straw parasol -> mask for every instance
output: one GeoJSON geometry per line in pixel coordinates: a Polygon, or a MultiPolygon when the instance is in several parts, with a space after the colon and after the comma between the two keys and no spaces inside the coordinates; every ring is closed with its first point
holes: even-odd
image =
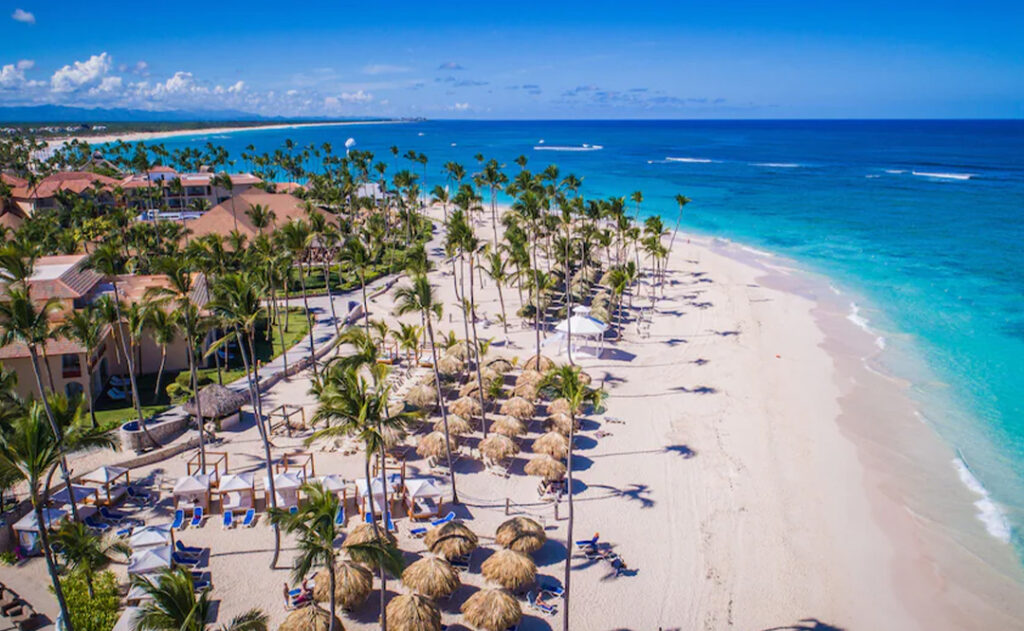
{"type": "MultiPolygon", "coordinates": [[[[568,416],[570,413],[570,405],[568,400],[564,398],[558,398],[548,403],[547,408],[548,415],[563,414],[568,416]]],[[[577,409],[577,414],[582,410],[577,409]]]]}
{"type": "Polygon", "coordinates": [[[541,454],[534,457],[526,464],[524,469],[527,474],[542,477],[546,480],[551,481],[562,480],[566,474],[566,465],[548,455],[541,454]]]}
{"type": "Polygon", "coordinates": [[[464,364],[461,360],[453,356],[447,355],[438,360],[437,368],[440,373],[451,376],[462,372],[464,368],[464,364]]]}
{"type": "Polygon", "coordinates": [[[450,410],[454,413],[465,418],[469,418],[475,416],[481,416],[482,410],[480,403],[476,398],[464,396],[457,400],[450,406],[450,410]]]}
{"type": "MultiPolygon", "coordinates": [[[[459,393],[460,397],[471,397],[475,399],[479,398],[480,387],[479,382],[475,377],[473,380],[465,384],[460,388],[459,393]]],[[[492,398],[489,393],[488,389],[485,387],[483,390],[483,397],[488,400],[492,398]]]]}
{"type": "Polygon", "coordinates": [[[515,386],[513,390],[514,395],[530,401],[536,400],[538,397],[538,389],[537,385],[530,383],[523,383],[515,386]]]}
{"type": "Polygon", "coordinates": [[[500,416],[491,424],[491,431],[499,434],[503,434],[512,438],[522,436],[527,433],[527,429],[523,422],[512,416],[500,416]]]}
{"type": "MultiPolygon", "coordinates": [[[[373,524],[363,522],[353,527],[342,544],[342,547],[346,548],[353,545],[363,544],[373,542],[379,540],[374,531],[373,524]]],[[[378,526],[377,531],[385,541],[393,545],[396,543],[395,537],[384,528],[378,526]]]]}
{"type": "Polygon", "coordinates": [[[433,598],[446,597],[453,593],[461,585],[458,573],[446,559],[433,556],[426,556],[408,566],[403,572],[401,578],[404,585],[418,593],[433,598]]]}
{"type": "Polygon", "coordinates": [[[581,370],[578,375],[580,383],[584,385],[590,385],[594,379],[589,374],[581,370]]]}
{"type": "Polygon", "coordinates": [[[545,454],[557,459],[564,459],[568,453],[568,442],[567,438],[557,431],[550,431],[541,436],[534,441],[532,449],[534,453],[545,454]]]}
{"type": "Polygon", "coordinates": [[[497,357],[490,360],[485,363],[486,367],[494,371],[499,374],[505,374],[513,369],[513,365],[511,361],[502,357],[497,357]]]}
{"type": "Polygon", "coordinates": [[[413,386],[405,395],[405,401],[411,405],[420,408],[425,408],[433,406],[437,403],[437,392],[435,388],[429,385],[422,384],[413,386]]]}
{"type": "MultiPolygon", "coordinates": [[[[199,401],[203,417],[211,419],[227,416],[239,411],[248,401],[248,397],[242,393],[231,390],[218,384],[211,384],[199,390],[199,401]]],[[[196,415],[195,398],[190,398],[183,406],[185,411],[192,416],[196,415]]]]}
{"type": "MultiPolygon", "coordinates": [[[[462,417],[452,414],[447,417],[449,436],[459,436],[472,433],[473,429],[472,425],[462,417]]],[[[434,432],[444,432],[444,420],[438,420],[433,427],[434,432]]]]}
{"type": "Polygon", "coordinates": [[[485,578],[498,584],[510,590],[514,590],[535,580],[536,572],[536,566],[533,560],[525,554],[506,548],[497,551],[484,561],[481,567],[482,574],[485,578]]]}
{"type": "Polygon", "coordinates": [[[531,370],[545,372],[555,367],[555,362],[547,356],[541,355],[539,357],[539,362],[537,354],[529,357],[524,364],[524,370],[531,370]]]}
{"type": "Polygon", "coordinates": [[[470,349],[469,345],[466,340],[460,340],[447,349],[446,348],[445,356],[455,357],[456,358],[463,361],[467,359],[469,355],[470,349]]]}
{"type": "Polygon", "coordinates": [[[502,523],[496,531],[495,540],[498,545],[523,553],[532,553],[541,548],[546,540],[546,535],[542,526],[532,519],[520,516],[508,520],[502,523]]]}
{"type": "Polygon", "coordinates": [[[478,537],[466,526],[462,522],[452,521],[428,531],[424,538],[424,543],[430,551],[449,560],[466,555],[473,551],[478,546],[478,537]]]}
{"type": "MultiPolygon", "coordinates": [[[[556,431],[568,437],[570,433],[570,427],[572,424],[570,417],[564,414],[555,414],[548,417],[545,422],[546,428],[550,431],[556,431]]],[[[577,418],[574,425],[575,425],[574,429],[578,431],[580,428],[580,423],[577,418]]]]}
{"type": "Polygon", "coordinates": [[[532,418],[535,412],[535,406],[526,399],[519,396],[515,396],[504,402],[501,407],[501,413],[509,415],[519,419],[527,419],[532,418]]]}
{"type": "Polygon", "coordinates": [[[387,631],[438,631],[442,629],[440,611],[434,602],[429,598],[416,594],[401,594],[391,599],[386,606],[387,622],[387,631]]]}
{"type": "Polygon", "coordinates": [[[516,378],[516,386],[527,383],[536,386],[543,380],[543,374],[535,370],[525,370],[516,378]]]}
{"type": "Polygon", "coordinates": [[[521,606],[516,598],[505,589],[495,588],[487,588],[476,592],[468,598],[462,606],[461,610],[466,620],[472,626],[487,631],[504,631],[519,622],[522,616],[521,606]]]}
{"type": "Polygon", "coordinates": [[[501,461],[507,458],[515,455],[519,452],[519,448],[511,438],[502,434],[492,434],[480,442],[479,449],[482,454],[494,461],[501,461]]]}
{"type": "MultiPolygon", "coordinates": [[[[366,600],[372,590],[373,580],[373,574],[366,568],[350,560],[345,560],[335,563],[335,596],[338,604],[344,609],[352,609],[366,600]]],[[[325,602],[329,600],[330,591],[329,582],[329,575],[326,570],[322,570],[315,575],[313,594],[314,599],[319,602],[325,602]]]]}
{"type": "MultiPolygon", "coordinates": [[[[331,616],[329,612],[315,605],[311,605],[296,609],[290,613],[278,628],[278,631],[329,631],[331,624],[331,616]]],[[[342,621],[334,617],[335,631],[343,631],[342,621]]]]}
{"type": "MultiPolygon", "coordinates": [[[[433,457],[438,458],[446,455],[445,438],[443,431],[434,431],[421,438],[417,447],[417,454],[426,458],[433,457]]],[[[453,450],[458,449],[457,440],[451,431],[449,431],[448,449],[453,450]]]]}

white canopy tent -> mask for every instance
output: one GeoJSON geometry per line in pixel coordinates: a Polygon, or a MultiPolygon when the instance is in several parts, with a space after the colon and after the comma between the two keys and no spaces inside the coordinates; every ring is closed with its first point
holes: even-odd
{"type": "Polygon", "coordinates": [[[169,524],[152,525],[134,530],[129,539],[129,544],[133,550],[137,552],[147,548],[162,547],[166,547],[173,544],[173,535],[172,530],[169,524]]]}
{"type": "Polygon", "coordinates": [[[441,501],[442,491],[431,480],[423,478],[414,478],[405,481],[405,488],[404,499],[409,516],[413,519],[426,519],[439,516],[441,511],[441,501]]]}
{"type": "Polygon", "coordinates": [[[559,341],[559,353],[566,349],[564,345],[568,345],[568,351],[572,354],[600,357],[604,348],[604,336],[609,327],[605,323],[590,316],[590,308],[583,306],[573,307],[573,315],[556,325],[555,330],[562,335],[559,341]],[[573,343],[573,338],[584,338],[586,350],[581,350],[581,347],[573,343]]]}
{"type": "Polygon", "coordinates": [[[172,553],[171,546],[167,546],[146,548],[132,555],[129,561],[127,570],[128,574],[147,574],[157,572],[163,569],[171,568],[172,562],[172,553]]]}
{"type": "Polygon", "coordinates": [[[210,475],[197,473],[179,478],[174,487],[173,494],[177,508],[190,509],[201,506],[205,511],[209,511],[210,495],[210,475]]]}
{"type": "MultiPolygon", "coordinates": [[[[34,554],[39,552],[40,538],[40,530],[34,509],[13,525],[13,529],[17,534],[19,545],[26,554],[34,554]]],[[[52,508],[43,508],[42,510],[45,527],[50,529],[67,517],[67,510],[52,508]]]]}
{"type": "Polygon", "coordinates": [[[88,482],[99,485],[104,491],[107,504],[111,504],[117,501],[126,493],[128,484],[130,483],[130,476],[128,468],[113,466],[102,466],[97,469],[87,474],[80,479],[84,482],[88,482]]]}
{"type": "Polygon", "coordinates": [[[221,501],[222,510],[245,510],[254,506],[255,500],[255,482],[253,473],[242,473],[238,474],[226,474],[222,476],[218,488],[221,501]]]}
{"type": "MultiPolygon", "coordinates": [[[[384,504],[384,487],[379,478],[373,478],[368,486],[366,479],[356,479],[356,499],[360,514],[364,514],[370,511],[370,499],[371,493],[374,509],[379,515],[384,504]]],[[[389,499],[395,498],[395,495],[391,495],[389,499]]]]}
{"type": "Polygon", "coordinates": [[[54,503],[60,505],[67,505],[71,503],[71,496],[73,495],[75,503],[80,506],[92,498],[92,503],[97,503],[99,497],[98,490],[90,486],[73,484],[71,486],[71,493],[68,492],[67,486],[62,486],[57,491],[50,493],[50,500],[54,503]]]}
{"type": "MultiPolygon", "coordinates": [[[[299,490],[303,483],[302,478],[295,473],[289,472],[282,472],[274,475],[273,479],[275,492],[275,497],[278,508],[289,509],[294,506],[298,506],[298,498],[299,490]]],[[[263,479],[265,492],[267,499],[267,505],[270,506],[269,496],[270,488],[270,481],[265,474],[263,479]]]]}

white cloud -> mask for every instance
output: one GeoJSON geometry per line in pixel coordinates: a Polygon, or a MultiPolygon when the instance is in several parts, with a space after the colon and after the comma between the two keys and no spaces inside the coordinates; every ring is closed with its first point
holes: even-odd
{"type": "Polygon", "coordinates": [[[410,68],[404,66],[388,64],[369,64],[362,69],[362,73],[369,75],[389,74],[402,73],[410,71],[410,68]]]}
{"type": "Polygon", "coordinates": [[[15,89],[20,87],[25,83],[25,79],[24,69],[15,64],[8,64],[0,67],[0,89],[15,89]]]}
{"type": "Polygon", "coordinates": [[[119,93],[122,91],[123,81],[121,77],[117,76],[111,76],[103,78],[99,85],[89,90],[89,95],[98,95],[119,93]]]}
{"type": "Polygon", "coordinates": [[[21,71],[32,69],[36,63],[33,60],[25,59],[21,59],[16,64],[16,68],[21,71]]]}
{"type": "Polygon", "coordinates": [[[128,73],[136,75],[148,75],[148,62],[141,60],[133,64],[120,64],[118,67],[118,71],[122,73],[128,73]]]}
{"type": "Polygon", "coordinates": [[[56,71],[51,78],[51,86],[54,92],[72,92],[84,86],[98,82],[109,71],[111,64],[110,56],[105,52],[98,55],[93,55],[86,62],[75,61],[73,65],[67,65],[56,71]]]}
{"type": "Polygon", "coordinates": [[[19,22],[29,24],[35,24],[36,20],[34,14],[17,7],[11,15],[12,19],[19,22]]]}
{"type": "Polygon", "coordinates": [[[239,93],[243,91],[245,87],[245,82],[240,80],[226,90],[230,93],[239,93]]]}
{"type": "Polygon", "coordinates": [[[470,104],[468,102],[458,103],[458,102],[453,105],[453,109],[457,111],[465,111],[470,108],[470,104]]]}
{"type": "Polygon", "coordinates": [[[164,91],[171,93],[183,92],[192,90],[194,86],[194,78],[191,72],[178,71],[163,84],[158,84],[158,88],[162,85],[164,91]]]}
{"type": "Polygon", "coordinates": [[[343,92],[339,97],[341,101],[348,103],[367,103],[373,100],[373,95],[360,89],[354,92],[343,92]]]}

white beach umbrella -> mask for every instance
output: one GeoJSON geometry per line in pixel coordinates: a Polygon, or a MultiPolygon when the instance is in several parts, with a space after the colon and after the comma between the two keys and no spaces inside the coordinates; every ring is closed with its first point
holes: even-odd
{"type": "Polygon", "coordinates": [[[91,482],[101,484],[107,484],[112,482],[126,473],[127,469],[122,467],[112,466],[102,466],[97,469],[82,477],[83,481],[91,482]]]}
{"type": "Polygon", "coordinates": [[[405,488],[410,498],[439,498],[442,494],[440,489],[431,480],[423,478],[415,478],[405,480],[405,488]]]}
{"type": "MultiPolygon", "coordinates": [[[[276,491],[299,489],[303,483],[302,479],[296,474],[289,472],[274,474],[274,486],[276,491]]],[[[264,475],[263,479],[265,488],[269,488],[270,485],[268,477],[264,475]]]]}
{"type": "MultiPolygon", "coordinates": [[[[12,526],[14,530],[32,532],[38,532],[39,528],[35,511],[31,511],[12,526]]],[[[43,508],[43,516],[46,527],[49,528],[66,517],[67,511],[62,509],[48,508],[43,508]]]]}
{"type": "Polygon", "coordinates": [[[346,488],[346,482],[340,475],[334,474],[330,474],[319,477],[318,479],[325,490],[332,492],[340,492],[346,488]]]}
{"type": "Polygon", "coordinates": [[[166,524],[160,525],[153,525],[134,530],[129,540],[129,544],[133,550],[137,550],[159,546],[166,546],[170,545],[172,536],[170,525],[166,524]]]}
{"type": "Polygon", "coordinates": [[[251,491],[254,487],[254,477],[252,473],[242,473],[238,474],[225,474],[221,479],[217,489],[221,492],[234,491],[251,491]]]}
{"type": "Polygon", "coordinates": [[[170,546],[147,548],[142,551],[132,555],[129,561],[127,572],[130,574],[144,574],[156,572],[171,567],[172,552],[170,546]]]}
{"type": "Polygon", "coordinates": [[[210,487],[210,474],[196,474],[182,477],[178,479],[173,489],[173,494],[190,494],[208,491],[210,487]]]}

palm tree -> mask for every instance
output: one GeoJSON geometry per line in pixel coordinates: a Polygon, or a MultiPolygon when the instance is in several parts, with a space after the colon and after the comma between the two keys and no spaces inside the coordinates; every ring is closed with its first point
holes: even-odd
{"type": "Polygon", "coordinates": [[[304,484],[301,489],[306,499],[297,512],[293,514],[286,510],[273,508],[269,512],[269,517],[272,524],[282,527],[288,533],[296,536],[296,546],[299,553],[293,566],[292,578],[295,583],[301,582],[313,567],[321,567],[326,569],[329,580],[329,598],[330,624],[329,631],[335,631],[336,593],[336,561],[338,553],[334,543],[342,534],[341,528],[336,524],[336,517],[340,508],[340,503],[336,493],[325,490],[321,484],[317,482],[304,484]]]}
{"type": "Polygon", "coordinates": [[[234,230],[238,231],[238,220],[235,208],[234,196],[232,195],[233,189],[233,183],[229,174],[225,173],[219,173],[210,178],[210,185],[213,187],[220,187],[226,190],[229,196],[231,209],[234,225],[234,230]]]}
{"type": "Polygon", "coordinates": [[[131,548],[126,542],[106,540],[94,534],[83,522],[67,521],[54,534],[54,546],[67,567],[81,572],[85,581],[90,599],[95,597],[93,580],[96,572],[112,561],[115,553],[127,560],[132,554],[131,548]]]}
{"type": "MultiPolygon", "coordinates": [[[[568,514],[566,539],[568,548],[572,547],[574,520],[573,481],[573,462],[574,440],[577,410],[586,402],[597,404],[601,401],[603,394],[586,386],[580,378],[581,368],[569,365],[562,365],[552,369],[546,374],[540,385],[541,389],[547,389],[568,401],[570,422],[569,429],[567,463],[567,492],[568,514]]],[[[571,555],[567,554],[564,567],[565,609],[563,620],[563,631],[568,631],[570,615],[571,575],[571,555]]]]}
{"type": "Polygon", "coordinates": [[[326,291],[337,336],[341,333],[341,326],[337,316],[331,286],[330,269],[333,257],[341,237],[340,233],[336,226],[328,222],[324,214],[319,212],[309,212],[309,221],[311,232],[309,239],[310,243],[315,239],[317,240],[326,291]]]}
{"type": "Polygon", "coordinates": [[[399,323],[400,329],[391,331],[392,336],[398,344],[400,349],[406,351],[406,355],[407,359],[412,358],[417,365],[419,363],[420,355],[420,343],[423,331],[420,326],[404,323],[399,323]]]}
{"type": "Polygon", "coordinates": [[[83,364],[87,380],[86,397],[88,401],[90,416],[93,428],[98,427],[94,406],[93,385],[93,377],[89,362],[104,339],[105,325],[94,305],[88,304],[84,307],[74,311],[69,315],[58,329],[60,334],[79,343],[84,349],[85,360],[83,364]]]}
{"type": "Polygon", "coordinates": [[[314,325],[311,311],[309,305],[306,284],[306,273],[304,265],[309,251],[309,239],[311,235],[309,226],[305,221],[291,220],[277,232],[284,246],[298,262],[300,282],[303,302],[307,321],[310,350],[310,359],[314,377],[317,373],[316,352],[314,340],[314,325]]]}
{"type": "Polygon", "coordinates": [[[260,235],[264,233],[265,228],[273,224],[276,218],[276,213],[266,205],[258,204],[253,204],[244,212],[249,216],[252,223],[257,229],[260,235]]]}
{"type": "Polygon", "coordinates": [[[179,311],[167,310],[160,306],[154,306],[147,310],[146,323],[150,330],[153,341],[161,348],[161,357],[154,389],[154,398],[159,396],[163,373],[165,368],[168,346],[174,342],[180,330],[180,315],[179,311]]]}
{"type": "MultiPolygon", "coordinates": [[[[204,590],[197,597],[191,575],[185,567],[164,570],[154,579],[144,575],[135,575],[131,582],[149,597],[141,606],[135,625],[136,631],[207,631],[211,605],[209,590],[204,590]]],[[[267,631],[268,618],[260,609],[252,609],[230,620],[229,624],[220,626],[217,631],[267,631]]]]}
{"type": "MultiPolygon", "coordinates": [[[[672,250],[676,236],[678,232],[684,207],[693,200],[681,194],[677,194],[674,198],[678,206],[678,210],[675,228],[672,234],[668,248],[667,255],[671,255],[672,250]]],[[[661,289],[664,293],[664,288],[661,289]]]]}
{"type": "Polygon", "coordinates": [[[426,276],[421,274],[413,277],[410,285],[398,287],[394,292],[396,316],[411,313],[419,313],[425,325],[432,353],[432,364],[435,380],[435,384],[445,437],[446,460],[452,485],[453,503],[459,504],[455,474],[452,462],[447,414],[443,393],[443,388],[438,367],[438,357],[432,321],[434,318],[441,319],[444,305],[438,301],[426,276]]]}
{"type": "Polygon", "coordinates": [[[368,330],[370,317],[366,287],[366,271],[372,260],[371,253],[357,235],[346,240],[341,250],[340,255],[341,260],[347,262],[360,280],[364,313],[364,326],[368,330]]]}
{"type": "Polygon", "coordinates": [[[491,197],[491,208],[493,239],[492,247],[496,248],[498,243],[497,224],[498,223],[496,198],[497,192],[501,190],[508,182],[508,176],[502,172],[499,164],[496,160],[492,159],[487,162],[481,174],[481,182],[490,189],[491,197]]]}

